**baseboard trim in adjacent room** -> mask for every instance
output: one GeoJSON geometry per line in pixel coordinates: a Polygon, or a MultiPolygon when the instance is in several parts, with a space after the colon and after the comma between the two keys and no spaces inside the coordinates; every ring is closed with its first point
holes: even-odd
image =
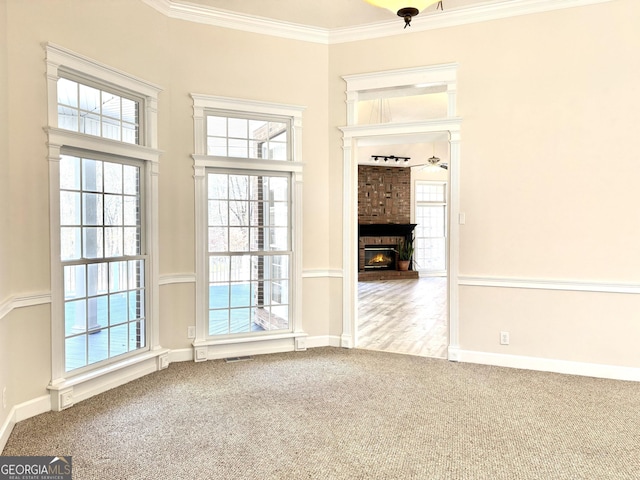
{"type": "Polygon", "coordinates": [[[457,350],[456,355],[456,361],[462,362],[539,371],[617,380],[640,382],[640,368],[611,365],[580,362],[545,358],[502,354],[463,350],[457,350]]]}

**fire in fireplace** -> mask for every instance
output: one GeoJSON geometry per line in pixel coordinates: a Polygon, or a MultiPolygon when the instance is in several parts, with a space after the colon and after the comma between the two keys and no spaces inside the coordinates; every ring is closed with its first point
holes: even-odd
{"type": "Polygon", "coordinates": [[[364,265],[365,270],[390,270],[395,269],[396,257],[395,245],[365,245],[364,254],[365,254],[364,265]]]}

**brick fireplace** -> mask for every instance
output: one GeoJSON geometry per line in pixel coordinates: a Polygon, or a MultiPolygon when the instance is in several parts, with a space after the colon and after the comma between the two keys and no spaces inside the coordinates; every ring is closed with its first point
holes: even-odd
{"type": "Polygon", "coordinates": [[[399,242],[411,238],[415,224],[410,224],[411,200],[411,175],[410,168],[398,167],[368,166],[360,165],[358,169],[358,214],[359,230],[358,234],[359,246],[358,279],[362,281],[369,280],[418,278],[418,272],[412,270],[403,272],[397,270],[394,258],[394,265],[383,268],[367,268],[365,260],[365,249],[396,247],[399,242]]]}

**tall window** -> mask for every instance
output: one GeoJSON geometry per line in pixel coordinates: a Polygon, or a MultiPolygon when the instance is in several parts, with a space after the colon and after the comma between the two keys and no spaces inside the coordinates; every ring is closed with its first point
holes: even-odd
{"type": "Polygon", "coordinates": [[[440,182],[423,182],[417,181],[415,191],[415,220],[417,224],[415,231],[415,259],[418,269],[422,272],[433,275],[446,275],[446,246],[447,218],[446,183],[440,182]]]}
{"type": "Polygon", "coordinates": [[[289,177],[278,175],[258,175],[239,173],[219,173],[213,170],[207,174],[208,198],[208,227],[209,313],[208,332],[210,336],[289,329],[289,269],[291,254],[289,224],[289,177]]]}
{"type": "Polygon", "coordinates": [[[248,342],[242,351],[258,348],[268,342],[269,350],[304,349],[300,302],[301,280],[302,171],[301,154],[302,107],[221,97],[192,94],[194,101],[196,222],[196,235],[200,240],[196,248],[196,338],[193,344],[195,361],[207,360],[218,348],[227,354],[234,351],[234,345],[248,342]]]}
{"type": "Polygon", "coordinates": [[[160,342],[153,314],[157,309],[157,282],[149,272],[157,272],[157,257],[152,255],[158,228],[146,220],[157,216],[157,167],[159,160],[156,129],[158,87],[152,84],[55,45],[46,44],[48,99],[48,135],[50,184],[52,195],[51,222],[51,269],[52,295],[52,381],[50,386],[57,408],[64,407],[61,392],[72,387],[65,381],[74,376],[74,385],[82,381],[84,372],[98,375],[111,370],[107,366],[124,360],[123,367],[154,360],[160,342]]]}
{"type": "Polygon", "coordinates": [[[146,257],[142,248],[141,236],[143,229],[141,210],[141,178],[139,165],[100,160],[72,155],[62,155],[60,162],[60,253],[64,274],[65,371],[75,370],[146,346],[145,295],[145,267],[146,257]]]}

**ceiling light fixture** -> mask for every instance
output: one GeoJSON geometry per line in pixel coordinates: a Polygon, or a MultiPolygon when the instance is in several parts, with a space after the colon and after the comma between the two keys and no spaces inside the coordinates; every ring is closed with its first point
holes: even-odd
{"type": "Polygon", "coordinates": [[[438,4],[437,8],[443,9],[442,4],[442,0],[364,0],[375,6],[387,9],[395,13],[399,16],[404,18],[405,22],[405,28],[410,25],[412,18],[428,7],[434,4],[438,4]]]}
{"type": "Polygon", "coordinates": [[[410,157],[397,157],[393,155],[372,155],[371,157],[374,162],[378,162],[381,158],[384,162],[393,161],[397,162],[398,164],[401,160],[405,163],[407,163],[410,159],[410,157]]]}

